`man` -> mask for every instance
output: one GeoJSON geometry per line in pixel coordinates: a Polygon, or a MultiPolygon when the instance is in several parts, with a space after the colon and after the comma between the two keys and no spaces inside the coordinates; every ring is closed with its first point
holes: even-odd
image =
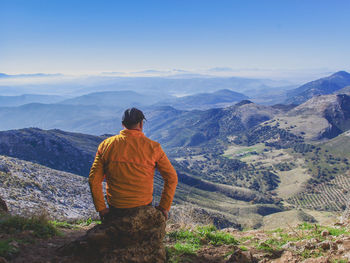
{"type": "Polygon", "coordinates": [[[159,143],[151,140],[142,133],[145,117],[141,110],[134,108],[130,108],[125,111],[122,120],[122,124],[125,129],[120,132],[120,134],[109,138],[105,140],[99,145],[97,153],[89,175],[89,183],[95,207],[99,213],[102,220],[108,215],[112,214],[116,211],[126,211],[132,208],[146,206],[152,204],[153,190],[153,181],[155,168],[157,168],[164,180],[164,184],[160,202],[156,208],[160,210],[166,219],[175,193],[177,182],[177,174],[159,143]],[[110,208],[107,208],[103,195],[102,182],[106,178],[106,185],[107,201],[110,208]]]}

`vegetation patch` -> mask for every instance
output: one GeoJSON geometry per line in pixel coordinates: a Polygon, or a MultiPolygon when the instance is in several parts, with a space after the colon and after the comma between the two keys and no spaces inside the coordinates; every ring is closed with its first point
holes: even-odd
{"type": "Polygon", "coordinates": [[[204,246],[211,245],[211,246],[232,245],[237,245],[238,242],[231,234],[220,231],[213,225],[206,226],[198,226],[193,229],[182,229],[166,233],[170,244],[167,248],[169,262],[185,262],[183,256],[190,255],[195,255],[198,250],[204,246]]]}
{"type": "Polygon", "coordinates": [[[6,215],[0,219],[0,233],[9,234],[16,234],[20,233],[24,231],[32,231],[32,234],[36,237],[42,238],[46,238],[61,234],[59,231],[51,222],[49,222],[45,216],[33,216],[28,218],[15,215],[16,216],[10,216],[6,215]]]}
{"type": "Polygon", "coordinates": [[[16,241],[15,239],[11,238],[9,239],[0,240],[0,256],[8,259],[12,257],[18,253],[19,253],[19,248],[14,245],[16,241]]]}

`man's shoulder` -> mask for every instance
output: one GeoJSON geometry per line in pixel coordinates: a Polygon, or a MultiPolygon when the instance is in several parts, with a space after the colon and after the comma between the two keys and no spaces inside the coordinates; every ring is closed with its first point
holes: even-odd
{"type": "Polygon", "coordinates": [[[114,141],[118,139],[116,138],[120,135],[114,135],[105,139],[100,143],[100,147],[103,147],[110,144],[114,141]]]}
{"type": "Polygon", "coordinates": [[[157,142],[145,136],[144,135],[143,139],[148,142],[148,143],[154,147],[160,147],[160,143],[157,142]]]}

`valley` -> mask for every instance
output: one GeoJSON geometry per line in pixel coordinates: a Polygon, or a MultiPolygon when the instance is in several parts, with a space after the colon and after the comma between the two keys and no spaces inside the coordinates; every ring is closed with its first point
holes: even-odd
{"type": "MultiPolygon", "coordinates": [[[[231,226],[238,228],[269,228],[277,222],[272,218],[289,214],[291,222],[301,222],[307,219],[323,222],[329,216],[328,212],[334,212],[333,217],[340,216],[349,203],[348,192],[350,184],[350,144],[349,140],[350,116],[350,97],[346,94],[347,89],[339,85],[347,75],[342,71],[329,76],[328,84],[335,80],[335,87],[319,96],[307,97],[305,91],[319,83],[322,91],[323,81],[318,81],[292,92],[306,98],[304,103],[285,105],[262,105],[250,101],[248,96],[228,90],[222,90],[191,95],[180,98],[166,97],[160,102],[157,97],[147,97],[139,93],[124,91],[97,92],[48,104],[36,103],[17,105],[21,100],[17,98],[13,100],[13,106],[0,107],[0,128],[7,131],[0,131],[0,152],[2,164],[11,163],[9,170],[1,171],[2,186],[0,194],[8,201],[14,211],[18,211],[17,201],[23,206],[35,206],[35,202],[49,202],[53,206],[48,210],[55,217],[63,213],[55,211],[54,207],[60,207],[58,191],[49,193],[31,179],[32,168],[45,182],[51,173],[65,177],[67,172],[82,176],[75,182],[70,181],[71,187],[81,184],[85,185],[84,196],[68,192],[81,200],[88,200],[86,213],[75,212],[82,217],[95,216],[86,184],[88,175],[98,144],[107,137],[121,129],[120,120],[123,108],[129,105],[140,105],[146,114],[145,135],[161,143],[178,173],[179,183],[174,201],[173,217],[180,213],[197,213],[221,228],[231,226]],[[122,104],[113,102],[123,100],[122,104]]],[[[161,176],[155,175],[154,203],[158,201],[162,185],[161,176]]],[[[66,189],[69,185],[63,185],[57,178],[57,184],[51,180],[53,188],[66,189]]],[[[70,209],[74,204],[65,202],[65,208],[70,209]]],[[[38,99],[34,96],[25,99],[38,99]]]]}

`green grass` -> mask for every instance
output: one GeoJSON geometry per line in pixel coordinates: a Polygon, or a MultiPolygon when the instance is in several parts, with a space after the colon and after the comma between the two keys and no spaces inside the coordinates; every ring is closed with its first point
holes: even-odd
{"type": "Polygon", "coordinates": [[[242,245],[238,247],[243,251],[248,251],[248,248],[245,246],[242,245]]]}
{"type": "Polygon", "coordinates": [[[330,261],[332,263],[348,263],[348,260],[344,259],[335,259],[330,261]]]}
{"type": "Polygon", "coordinates": [[[59,228],[75,229],[79,228],[83,226],[88,226],[94,223],[95,224],[101,224],[101,221],[97,220],[93,220],[90,218],[86,220],[79,220],[75,222],[70,223],[66,221],[55,221],[57,220],[49,221],[49,222],[56,227],[59,228]]]}
{"type": "Polygon", "coordinates": [[[216,245],[231,244],[238,244],[238,241],[231,235],[217,230],[214,226],[210,225],[208,226],[199,226],[192,230],[187,230],[183,229],[171,232],[168,235],[171,240],[177,241],[181,241],[185,243],[196,244],[210,244],[216,246],[216,245]]]}
{"type": "Polygon", "coordinates": [[[56,227],[43,216],[25,218],[20,216],[5,216],[0,219],[0,233],[13,234],[20,233],[27,230],[33,231],[33,234],[35,237],[46,238],[57,235],[60,235],[60,233],[56,227]]]}
{"type": "Polygon", "coordinates": [[[331,236],[339,236],[344,234],[349,235],[350,235],[350,233],[347,229],[343,227],[339,228],[331,227],[327,226],[323,226],[315,224],[312,224],[305,222],[298,226],[298,229],[303,230],[311,230],[311,234],[315,236],[315,237],[322,238],[321,236],[321,232],[324,230],[328,230],[331,236]]]}
{"type": "Polygon", "coordinates": [[[11,239],[0,240],[0,256],[8,259],[15,255],[19,252],[19,249],[11,245],[11,242],[15,241],[18,242],[17,240],[11,238],[11,239]]]}
{"type": "Polygon", "coordinates": [[[177,254],[191,255],[197,253],[195,252],[199,249],[199,245],[198,244],[182,243],[176,243],[174,246],[174,248],[177,254]]]}
{"type": "Polygon", "coordinates": [[[186,262],[182,256],[194,255],[198,249],[200,249],[203,245],[207,245],[218,246],[226,244],[233,244],[235,245],[239,243],[233,236],[227,233],[217,230],[215,226],[210,225],[208,226],[199,226],[194,229],[182,229],[171,232],[167,234],[171,242],[176,244],[167,247],[169,262],[186,262]]]}
{"type": "Polygon", "coordinates": [[[247,157],[247,156],[251,155],[252,152],[261,153],[263,152],[265,148],[265,144],[262,143],[247,147],[241,147],[232,153],[228,154],[224,154],[223,157],[229,158],[233,158],[237,155],[242,155],[238,157],[240,158],[247,157]]]}

